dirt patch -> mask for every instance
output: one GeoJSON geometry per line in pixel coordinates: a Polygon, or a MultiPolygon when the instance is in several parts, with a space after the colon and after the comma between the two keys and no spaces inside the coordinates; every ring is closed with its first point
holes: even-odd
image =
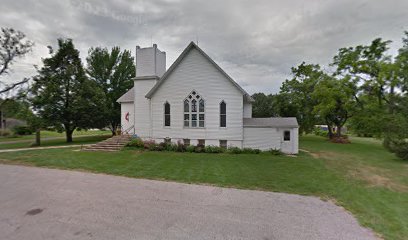
{"type": "Polygon", "coordinates": [[[408,192],[408,186],[407,186],[396,181],[389,177],[390,174],[387,169],[384,169],[376,167],[358,164],[353,160],[353,156],[345,153],[326,152],[322,151],[323,152],[308,152],[312,157],[321,159],[330,160],[325,163],[332,168],[343,169],[348,176],[366,182],[369,186],[376,187],[384,187],[391,190],[401,192],[408,192]],[[352,160],[355,164],[350,164],[352,160]]]}
{"type": "Polygon", "coordinates": [[[408,192],[408,186],[398,183],[386,176],[385,170],[375,167],[367,166],[349,171],[350,175],[355,178],[362,180],[366,182],[371,186],[376,187],[384,187],[394,191],[404,192],[408,192]]]}
{"type": "Polygon", "coordinates": [[[307,153],[311,155],[311,156],[315,158],[326,159],[331,160],[339,158],[340,153],[329,152],[325,152],[321,151],[323,152],[309,152],[307,153]]]}

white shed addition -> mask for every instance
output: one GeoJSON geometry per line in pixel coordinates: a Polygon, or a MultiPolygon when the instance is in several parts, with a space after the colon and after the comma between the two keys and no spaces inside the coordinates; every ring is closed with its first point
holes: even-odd
{"type": "Polygon", "coordinates": [[[121,121],[123,129],[144,139],[155,140],[156,142],[169,141],[176,142],[180,141],[186,144],[199,144],[221,146],[247,147],[261,150],[278,149],[285,153],[292,154],[298,154],[298,126],[296,118],[252,118],[252,104],[253,100],[249,94],[241,87],[202,50],[192,41],[171,66],[166,71],[166,53],[158,49],[156,43],[152,47],[144,48],[136,47],[136,76],[134,80],[134,87],[117,100],[121,105],[121,121]]]}

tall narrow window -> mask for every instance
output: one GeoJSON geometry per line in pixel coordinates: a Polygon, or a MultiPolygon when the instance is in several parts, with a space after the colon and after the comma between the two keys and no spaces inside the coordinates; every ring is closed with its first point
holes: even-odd
{"type": "Polygon", "coordinates": [[[170,109],[170,105],[167,101],[164,105],[164,126],[170,126],[171,123],[170,119],[171,121],[170,109]]]}
{"type": "Polygon", "coordinates": [[[220,104],[220,127],[226,127],[226,104],[223,100],[220,104]]]}
{"type": "Polygon", "coordinates": [[[284,141],[290,141],[290,131],[284,131],[284,141]]]}
{"type": "Polygon", "coordinates": [[[183,102],[184,116],[184,121],[183,123],[184,127],[198,128],[197,127],[201,128],[205,127],[205,101],[196,91],[192,91],[183,102]]]}

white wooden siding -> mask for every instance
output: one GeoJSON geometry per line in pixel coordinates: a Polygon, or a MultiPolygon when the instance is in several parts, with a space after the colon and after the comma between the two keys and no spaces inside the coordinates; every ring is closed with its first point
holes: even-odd
{"type": "Polygon", "coordinates": [[[252,118],[252,103],[244,103],[243,112],[244,119],[245,118],[252,118]]]}
{"type": "MultiPolygon", "coordinates": [[[[121,103],[121,118],[122,130],[125,130],[129,128],[133,125],[134,125],[134,106],[133,102],[123,102],[125,103],[121,103]],[[129,121],[126,120],[125,117],[128,112],[129,114],[129,121]]],[[[132,129],[131,132],[132,134],[134,131],[134,129],[132,129]]]]}
{"type": "Polygon", "coordinates": [[[298,128],[271,128],[265,127],[266,128],[249,127],[244,127],[244,137],[243,146],[245,147],[263,150],[278,149],[285,153],[290,154],[298,154],[298,128]],[[285,131],[290,131],[290,141],[284,141],[283,136],[285,131]]]}
{"type": "Polygon", "coordinates": [[[289,154],[298,154],[298,128],[280,128],[279,131],[280,134],[282,139],[282,152],[289,154]],[[283,139],[284,131],[290,131],[290,141],[284,141],[283,139]]]}
{"type": "Polygon", "coordinates": [[[136,48],[136,77],[145,76],[162,76],[166,69],[166,56],[165,52],[159,51],[155,45],[154,47],[144,48],[136,48]]]}
{"type": "Polygon", "coordinates": [[[150,104],[150,100],[145,97],[146,93],[156,84],[156,80],[135,80],[134,83],[135,94],[134,105],[134,113],[135,118],[134,120],[135,132],[138,136],[142,137],[147,138],[151,137],[151,125],[150,104]]]}
{"type": "Polygon", "coordinates": [[[161,139],[166,137],[182,139],[184,138],[193,139],[220,140],[218,139],[239,141],[242,146],[243,132],[243,94],[203,56],[196,49],[192,49],[184,59],[154,94],[151,100],[153,130],[152,137],[156,139],[161,139]],[[193,89],[205,99],[205,128],[183,128],[183,100],[190,94],[193,89]],[[227,105],[227,128],[220,128],[219,104],[223,99],[227,105]],[[166,100],[171,104],[171,127],[164,127],[163,120],[163,105],[166,100]]]}
{"type": "Polygon", "coordinates": [[[156,48],[156,75],[160,77],[165,73],[166,69],[166,53],[164,52],[162,52],[156,48]]]}
{"type": "Polygon", "coordinates": [[[243,129],[244,133],[244,138],[243,147],[258,149],[263,150],[277,149],[281,149],[281,138],[276,128],[248,128],[246,127],[243,129]]]}

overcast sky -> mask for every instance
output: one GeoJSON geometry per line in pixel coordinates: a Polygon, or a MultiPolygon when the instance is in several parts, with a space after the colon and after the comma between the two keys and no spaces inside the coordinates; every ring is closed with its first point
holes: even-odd
{"type": "Polygon", "coordinates": [[[43,0],[1,0],[0,27],[12,27],[22,31],[36,44],[33,52],[13,66],[13,73],[8,78],[17,79],[35,74],[33,64],[41,65],[41,57],[48,57],[47,45],[56,46],[56,38],[72,38],[84,61],[89,47],[96,46],[111,47],[117,45],[124,49],[130,49],[134,55],[135,46],[147,47],[157,42],[159,49],[167,52],[167,69],[190,42],[198,40],[198,45],[234,79],[250,93],[258,92],[277,93],[282,81],[290,77],[290,68],[299,64],[303,61],[327,65],[339,48],[369,43],[377,37],[393,41],[391,53],[400,47],[403,31],[408,29],[408,0],[309,0],[221,1],[164,0],[156,1],[114,0],[110,1],[69,0],[65,1],[43,0]]]}

